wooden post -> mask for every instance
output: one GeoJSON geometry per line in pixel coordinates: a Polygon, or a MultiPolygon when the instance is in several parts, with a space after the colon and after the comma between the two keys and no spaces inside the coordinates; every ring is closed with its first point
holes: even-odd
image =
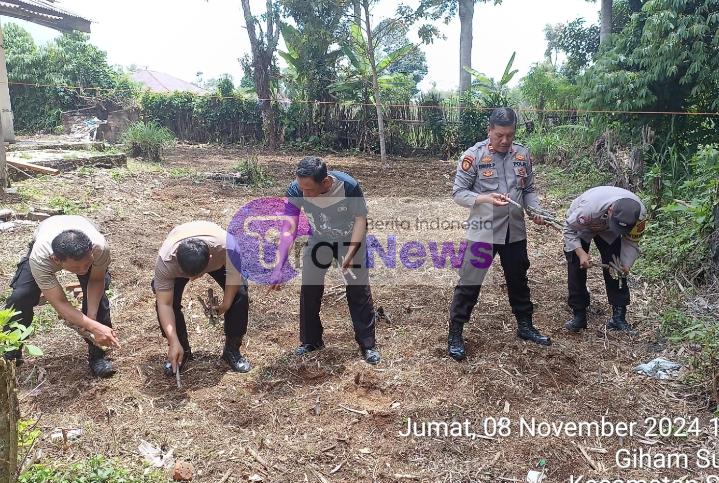
{"type": "Polygon", "coordinates": [[[15,363],[7,361],[0,355],[0,483],[14,483],[17,479],[17,462],[18,458],[17,449],[18,438],[17,431],[19,412],[16,390],[16,380],[15,363]]]}
{"type": "Polygon", "coordinates": [[[0,24],[0,119],[4,133],[4,140],[11,143],[15,142],[14,124],[9,89],[6,61],[2,31],[2,27],[0,24]]]}
{"type": "MultiPolygon", "coordinates": [[[[0,200],[5,196],[5,190],[9,185],[7,165],[5,143],[3,136],[4,131],[2,126],[2,122],[0,120],[0,200]]],[[[2,48],[0,45],[0,52],[2,48]]]]}

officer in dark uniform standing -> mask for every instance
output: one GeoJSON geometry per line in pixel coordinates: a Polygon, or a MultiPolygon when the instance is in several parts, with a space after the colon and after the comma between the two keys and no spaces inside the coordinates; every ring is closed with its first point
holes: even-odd
{"type": "MultiPolygon", "coordinates": [[[[462,332],[478,299],[482,283],[495,255],[499,254],[507,285],[509,301],[518,324],[517,337],[543,345],[551,345],[550,338],[541,334],[533,325],[532,319],[533,309],[527,275],[530,264],[527,252],[527,237],[523,210],[507,201],[507,196],[524,206],[539,208],[538,197],[535,191],[531,161],[529,151],[522,145],[514,142],[516,127],[516,116],[513,110],[508,108],[497,108],[490,114],[488,138],[465,151],[458,163],[453,190],[453,198],[457,203],[470,209],[467,234],[468,243],[460,273],[460,280],[455,288],[450,310],[450,320],[448,338],[448,354],[456,360],[463,360],[466,355],[462,332]]],[[[533,221],[538,224],[545,223],[536,215],[533,221]]]]}
{"type": "Polygon", "coordinates": [[[356,340],[363,358],[368,364],[379,364],[380,357],[375,338],[375,314],[366,263],[366,237],[368,209],[359,182],[346,173],[338,171],[328,171],[326,163],[318,157],[310,156],[301,160],[296,171],[296,180],[289,185],[287,192],[286,216],[294,221],[283,226],[279,250],[280,256],[270,288],[275,291],[282,285],[281,269],[288,256],[288,250],[295,238],[300,212],[303,208],[312,228],[312,234],[303,254],[302,263],[302,283],[300,293],[300,345],[295,352],[299,356],[324,347],[320,310],[326,272],[337,260],[346,286],[346,295],[356,340]]]}

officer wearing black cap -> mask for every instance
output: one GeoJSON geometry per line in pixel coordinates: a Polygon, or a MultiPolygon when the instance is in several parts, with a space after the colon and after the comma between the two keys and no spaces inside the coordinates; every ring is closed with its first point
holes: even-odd
{"type": "MultiPolygon", "coordinates": [[[[591,300],[586,285],[586,269],[593,265],[588,252],[592,239],[599,250],[603,264],[610,264],[615,256],[619,259],[621,271],[626,275],[640,253],[638,243],[645,230],[647,214],[645,206],[635,194],[625,189],[609,186],[600,186],[588,190],[573,201],[567,213],[564,231],[564,249],[568,264],[568,302],[573,311],[573,319],[564,324],[566,329],[577,332],[587,327],[586,311],[591,300]]],[[[606,267],[603,272],[608,299],[613,310],[611,319],[607,322],[607,328],[622,331],[633,331],[632,327],[626,320],[626,309],[630,302],[629,286],[612,277],[606,267]]]]}

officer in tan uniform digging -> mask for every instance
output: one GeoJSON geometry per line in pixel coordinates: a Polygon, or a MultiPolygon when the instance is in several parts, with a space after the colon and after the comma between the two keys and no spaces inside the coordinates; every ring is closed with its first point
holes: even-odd
{"type": "Polygon", "coordinates": [[[630,302],[629,288],[625,278],[633,264],[640,254],[638,243],[645,230],[647,214],[645,206],[635,194],[627,190],[611,186],[600,186],[588,190],[573,201],[567,213],[564,231],[564,249],[568,264],[568,302],[573,311],[573,318],[565,324],[565,328],[574,332],[578,332],[587,327],[587,311],[590,301],[590,296],[586,286],[587,275],[586,270],[592,266],[593,262],[588,252],[592,239],[599,250],[602,262],[605,266],[603,272],[608,299],[612,309],[612,316],[606,324],[608,329],[632,332],[633,328],[626,320],[626,309],[630,302]],[[623,277],[613,278],[607,265],[613,262],[614,257],[618,258],[623,277]]]}
{"type": "MultiPolygon", "coordinates": [[[[89,366],[92,374],[98,377],[110,377],[116,372],[110,361],[106,359],[104,347],[120,347],[111,323],[110,306],[106,293],[110,283],[108,268],[111,259],[108,245],[105,238],[89,220],[81,216],[60,215],[50,217],[40,223],[36,230],[27,255],[18,263],[16,273],[10,284],[13,290],[5,306],[19,312],[10,321],[29,327],[33,319],[33,309],[39,302],[41,293],[64,320],[84,336],[89,348],[89,366]],[[76,274],[83,291],[82,308],[78,311],[68,300],[55,274],[62,270],[76,274]]],[[[11,351],[4,356],[8,359],[15,359],[17,365],[22,364],[22,351],[11,351]]]]}
{"type": "Polygon", "coordinates": [[[156,295],[156,310],[162,332],[168,341],[168,360],[164,367],[165,375],[170,376],[182,368],[192,357],[185,318],[182,309],[182,298],[185,287],[189,282],[208,273],[224,290],[222,302],[216,308],[218,315],[224,315],[225,346],[221,356],[233,372],[248,372],[251,367],[249,362],[240,352],[241,341],[247,330],[249,306],[247,284],[230,259],[227,246],[228,240],[226,231],[216,224],[206,221],[194,221],[177,226],[168,235],[158,253],[152,287],[156,295]]]}
{"type": "MultiPolygon", "coordinates": [[[[507,285],[509,301],[517,322],[517,337],[542,345],[551,345],[550,338],[541,334],[533,325],[532,319],[533,309],[527,275],[530,264],[527,252],[527,237],[523,210],[507,201],[507,195],[524,207],[540,208],[535,190],[529,150],[514,141],[516,126],[516,116],[513,110],[508,108],[498,108],[492,112],[489,120],[488,139],[478,143],[466,151],[459,160],[454,183],[453,196],[455,202],[470,209],[467,234],[468,243],[460,273],[460,280],[455,288],[450,310],[450,318],[448,338],[448,354],[456,360],[463,360],[466,355],[462,332],[478,299],[483,280],[496,254],[499,254],[507,285]]],[[[537,224],[545,223],[538,215],[532,219],[537,224]]]]}

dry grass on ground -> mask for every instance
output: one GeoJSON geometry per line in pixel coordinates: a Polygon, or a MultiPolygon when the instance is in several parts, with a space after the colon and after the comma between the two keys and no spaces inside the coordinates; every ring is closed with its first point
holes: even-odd
{"type": "MultiPolygon", "coordinates": [[[[613,459],[619,447],[677,450],[716,444],[713,438],[668,438],[650,445],[637,437],[620,440],[616,438],[519,437],[519,417],[551,421],[588,421],[606,417],[614,421],[641,421],[648,416],[699,416],[706,427],[709,416],[703,399],[691,396],[678,383],[654,381],[632,373],[633,366],[659,355],[662,349],[653,342],[657,322],[645,314],[647,287],[634,286],[631,319],[642,333],[634,339],[601,331],[607,312],[600,272],[591,273],[590,284],[599,312],[592,314],[591,329],[580,335],[568,335],[560,328],[568,315],[561,239],[558,233],[533,226],[529,227],[530,275],[537,327],[554,338],[548,349],[517,340],[500,270],[487,285],[466,331],[469,359],[459,364],[446,357],[446,326],[454,276],[428,270],[378,278],[373,285],[374,302],[392,316],[376,328],[384,362],[372,368],[361,361],[353,339],[346,303],[335,295],[325,296],[323,312],[327,348],[302,360],[290,354],[298,342],[298,288],[292,285],[278,294],[267,294],[264,287],[251,286],[250,325],[243,349],[255,367],[248,375],[231,374],[218,359],[222,341],[221,329],[209,326],[195,297],[211,286],[207,280],[191,284],[185,299],[191,342],[197,358],[183,375],[183,391],[160,373],[166,347],[158,329],[149,285],[157,249],[173,225],[201,218],[227,225],[236,210],[254,197],[282,195],[298,158],[293,155],[259,155],[259,161],[274,181],[274,187],[254,189],[198,180],[194,172],[228,170],[247,154],[240,150],[200,147],[177,147],[161,167],[132,161],[129,169],[87,170],[18,184],[23,197],[10,206],[18,208],[62,197],[98,222],[113,248],[112,311],[123,346],[111,355],[120,372],[109,381],[89,378],[84,342],[66,327],[52,322],[33,338],[46,354],[20,368],[22,411],[26,417],[39,417],[43,436],[34,449],[57,461],[76,460],[98,453],[121,459],[128,467],[143,465],[136,449],[142,439],[174,450],[176,456],[195,465],[197,481],[246,481],[255,474],[267,481],[523,481],[528,471],[544,460],[549,481],[567,481],[569,475],[680,476],[687,470],[616,470],[613,459]],[[473,421],[478,431],[485,417],[511,417],[513,434],[505,438],[401,438],[408,417],[420,421],[473,421]],[[48,439],[52,428],[84,427],[84,436],[66,451],[48,439]]],[[[465,213],[449,199],[454,163],[430,159],[401,159],[386,171],[375,158],[326,156],[331,167],[348,171],[361,181],[375,220],[392,219],[398,212],[464,219],[465,213]]],[[[35,227],[28,226],[0,234],[0,287],[4,291],[35,227]]],[[[436,236],[459,241],[462,231],[414,234],[424,240],[436,236]]],[[[561,200],[544,200],[545,204],[559,208],[561,200]]]]}

